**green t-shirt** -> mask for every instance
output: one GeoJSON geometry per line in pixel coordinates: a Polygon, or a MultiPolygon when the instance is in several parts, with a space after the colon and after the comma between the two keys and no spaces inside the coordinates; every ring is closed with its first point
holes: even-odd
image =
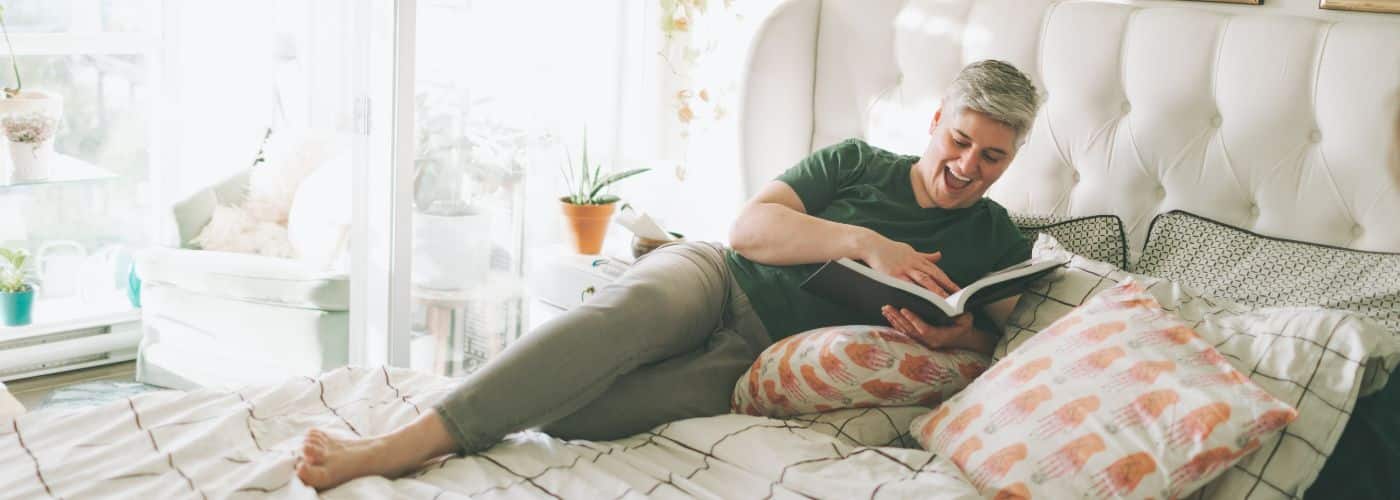
{"type": "MultiPolygon", "coordinates": [[[[874,147],[858,139],[851,139],[817,151],[778,177],[798,194],[808,214],[828,220],[866,227],[890,239],[905,242],[921,252],[943,252],[938,266],[955,282],[963,287],[988,273],[1030,258],[1031,246],[1010,219],[1005,208],[985,197],[969,207],[959,209],[923,208],[918,205],[910,178],[912,167],[919,157],[896,154],[874,147]]],[[[775,340],[818,327],[868,323],[861,315],[798,288],[821,263],[787,266],[775,266],[756,263],[729,249],[725,258],[770,335],[775,340]]]]}

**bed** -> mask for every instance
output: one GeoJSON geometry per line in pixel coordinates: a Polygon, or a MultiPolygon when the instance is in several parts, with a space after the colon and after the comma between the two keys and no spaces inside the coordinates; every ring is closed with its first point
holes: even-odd
{"type": "MultiPolygon", "coordinates": [[[[741,91],[738,193],[749,194],[807,153],[850,136],[905,154],[921,152],[938,92],[966,62],[986,58],[1010,60],[1032,76],[1046,103],[1025,147],[990,195],[1014,211],[1049,216],[1115,215],[1124,224],[1128,265],[1138,263],[1156,215],[1178,209],[1263,235],[1362,251],[1400,252],[1400,106],[1400,21],[1294,10],[1303,16],[1185,2],[1112,3],[1029,0],[791,0],[776,3],[755,37],[741,91]]],[[[730,415],[672,423],[614,442],[565,441],[525,432],[479,456],[445,459],[403,479],[364,478],[321,495],[329,498],[546,497],[587,498],[694,497],[728,498],[859,497],[976,498],[979,493],[952,462],[908,443],[908,425],[916,410],[883,407],[788,419],[730,415]]],[[[241,390],[152,393],[79,413],[8,418],[0,430],[0,496],[19,498],[143,497],[158,498],[316,497],[292,473],[300,434],[319,425],[352,434],[376,434],[411,419],[450,387],[449,380],[394,369],[346,368],[319,376],[241,390]]],[[[1264,492],[1255,498],[1299,496],[1264,492]]]]}

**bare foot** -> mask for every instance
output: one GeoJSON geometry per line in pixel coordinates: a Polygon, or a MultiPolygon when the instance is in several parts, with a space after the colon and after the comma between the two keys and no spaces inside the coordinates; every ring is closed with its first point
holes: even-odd
{"type": "Polygon", "coordinates": [[[374,475],[395,478],[412,470],[424,462],[417,454],[400,452],[394,448],[386,437],[356,439],[333,437],[318,429],[310,429],[305,436],[302,451],[302,462],[297,465],[296,472],[303,483],[313,487],[319,491],[333,488],[351,480],[366,476],[374,475]]]}

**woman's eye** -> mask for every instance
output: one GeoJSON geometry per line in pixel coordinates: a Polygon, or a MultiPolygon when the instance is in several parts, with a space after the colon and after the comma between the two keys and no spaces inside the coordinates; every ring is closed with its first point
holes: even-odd
{"type": "Polygon", "coordinates": [[[984,159],[988,162],[991,163],[995,163],[999,161],[999,159],[998,158],[994,158],[988,155],[983,155],[984,159]]]}
{"type": "Polygon", "coordinates": [[[954,141],[957,146],[963,148],[970,146],[970,143],[958,141],[954,141]]]}

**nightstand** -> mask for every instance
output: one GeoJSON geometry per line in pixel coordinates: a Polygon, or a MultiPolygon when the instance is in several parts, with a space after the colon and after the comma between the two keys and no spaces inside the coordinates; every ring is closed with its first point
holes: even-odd
{"type": "Polygon", "coordinates": [[[629,255],[608,254],[596,255],[579,255],[560,249],[542,249],[533,254],[538,257],[527,274],[529,301],[528,332],[548,320],[582,303],[603,287],[616,279],[632,265],[633,261],[629,255]]]}

